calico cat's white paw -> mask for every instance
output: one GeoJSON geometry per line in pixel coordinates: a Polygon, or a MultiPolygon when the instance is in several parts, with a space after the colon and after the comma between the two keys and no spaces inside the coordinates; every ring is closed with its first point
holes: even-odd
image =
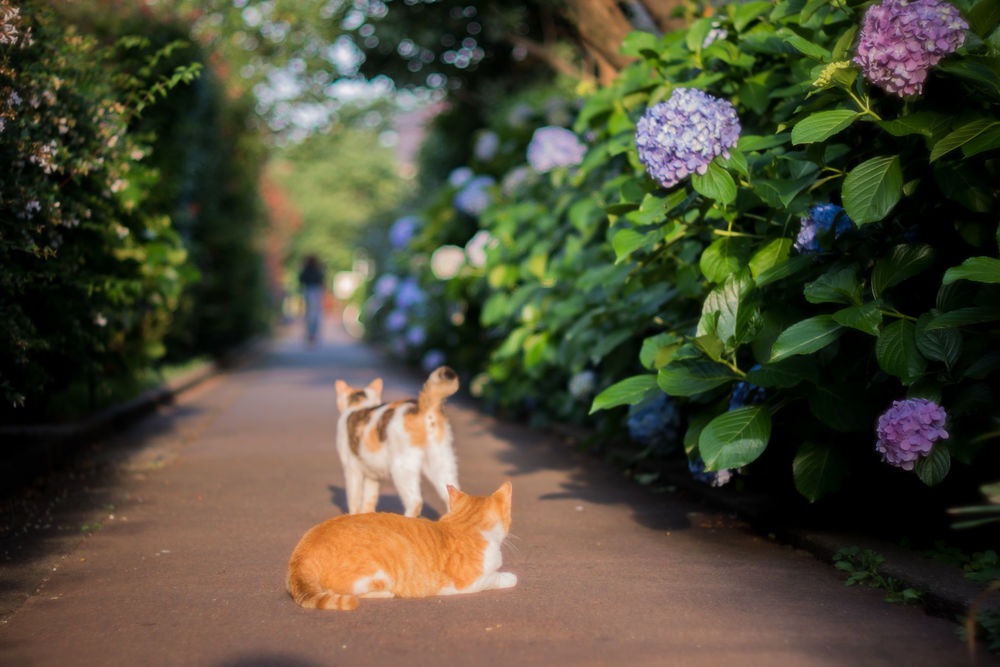
{"type": "Polygon", "coordinates": [[[510,588],[515,586],[518,580],[515,574],[508,572],[497,572],[494,576],[495,588],[510,588]]]}

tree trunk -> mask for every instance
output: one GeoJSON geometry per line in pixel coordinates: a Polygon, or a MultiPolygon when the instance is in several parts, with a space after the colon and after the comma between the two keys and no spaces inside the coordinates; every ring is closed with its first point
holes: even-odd
{"type": "Polygon", "coordinates": [[[684,5],[684,0],[641,0],[646,9],[658,26],[664,32],[670,32],[684,27],[687,21],[683,14],[676,16],[673,15],[675,9],[684,5]]]}
{"type": "Polygon", "coordinates": [[[619,70],[631,62],[632,58],[622,55],[619,50],[626,36],[633,28],[614,0],[567,0],[564,11],[567,19],[576,26],[581,39],[599,59],[615,70],[619,70]]]}

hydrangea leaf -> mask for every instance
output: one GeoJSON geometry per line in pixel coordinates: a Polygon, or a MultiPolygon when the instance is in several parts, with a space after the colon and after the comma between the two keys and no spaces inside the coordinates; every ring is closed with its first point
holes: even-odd
{"type": "Polygon", "coordinates": [[[759,278],[764,272],[784,262],[788,259],[793,242],[792,238],[778,238],[770,241],[762,248],[755,253],[750,259],[748,263],[755,280],[759,278]]]}
{"type": "Polygon", "coordinates": [[[647,370],[656,370],[668,363],[673,352],[679,347],[681,339],[675,334],[671,332],[665,332],[645,339],[642,344],[640,352],[640,362],[647,370]]]}
{"type": "Polygon", "coordinates": [[[713,413],[707,409],[695,415],[689,420],[688,425],[683,438],[683,443],[685,451],[689,459],[694,459],[698,456],[697,452],[698,440],[703,429],[714,417],[713,413]]]}
{"type": "Polygon", "coordinates": [[[949,268],[945,273],[942,280],[942,284],[948,284],[961,279],[983,283],[1000,283],[1000,259],[982,256],[968,258],[960,266],[949,268]]]}
{"type": "Polygon", "coordinates": [[[914,464],[914,471],[919,479],[928,486],[934,486],[940,483],[947,475],[950,469],[951,457],[950,453],[947,447],[941,444],[937,444],[926,457],[923,457],[914,464]]]}
{"type": "Polygon", "coordinates": [[[923,375],[926,369],[926,361],[917,348],[914,334],[915,330],[914,324],[907,320],[899,320],[887,326],[880,332],[876,345],[876,358],[880,367],[888,374],[898,377],[907,386],[923,375]]]}
{"type": "Polygon", "coordinates": [[[748,245],[745,239],[728,236],[723,236],[718,239],[708,246],[702,254],[699,262],[699,266],[703,274],[708,281],[718,283],[723,282],[725,278],[739,269],[745,259],[748,249],[748,245]]]}
{"type": "Polygon", "coordinates": [[[759,295],[754,292],[754,284],[748,269],[744,268],[730,275],[707,296],[703,305],[702,317],[697,330],[698,334],[713,333],[729,348],[733,348],[751,339],[760,325],[758,312],[759,295]],[[702,326],[705,320],[712,322],[712,326],[702,326]]]}
{"type": "Polygon", "coordinates": [[[984,152],[993,150],[1000,147],[1000,127],[994,127],[982,134],[974,140],[962,146],[962,153],[965,158],[969,158],[984,152]]]}
{"type": "Polygon", "coordinates": [[[797,491],[812,503],[826,495],[841,488],[848,472],[848,467],[841,452],[828,444],[805,440],[799,447],[792,464],[793,479],[797,491]]]}
{"type": "Polygon", "coordinates": [[[815,113],[798,122],[792,129],[791,138],[793,144],[803,144],[823,141],[850,126],[860,114],[854,111],[845,109],[837,109],[815,113]]]}
{"type": "Polygon", "coordinates": [[[724,204],[730,204],[735,200],[737,192],[736,183],[728,172],[713,161],[708,166],[706,173],[702,175],[696,174],[692,175],[692,184],[695,190],[705,196],[724,204]]]}
{"type": "Polygon", "coordinates": [[[946,135],[932,147],[929,159],[932,163],[941,157],[973,140],[987,130],[1000,124],[1000,122],[990,118],[981,118],[965,124],[946,135]]]}
{"type": "Polygon", "coordinates": [[[747,2],[729,5],[727,8],[730,12],[733,23],[736,30],[742,32],[755,19],[764,14],[772,8],[772,3],[764,1],[757,1],[755,2],[747,2]]]}
{"type": "Polygon", "coordinates": [[[935,317],[927,327],[928,330],[943,328],[960,327],[1000,320],[1000,307],[994,306],[970,306],[949,311],[935,317]]]}
{"type": "Polygon", "coordinates": [[[782,145],[789,141],[790,137],[790,133],[782,133],[771,135],[744,135],[739,138],[737,145],[737,149],[743,152],[749,152],[762,151],[782,145]]]}
{"type": "Polygon", "coordinates": [[[865,224],[882,220],[898,202],[902,195],[903,177],[899,156],[883,156],[867,160],[850,171],[843,182],[842,197],[844,207],[849,217],[858,225],[865,224]]]}
{"type": "Polygon", "coordinates": [[[658,387],[666,393],[675,396],[691,396],[705,392],[737,379],[735,373],[726,366],[703,358],[674,361],[660,369],[657,378],[658,387]]]}
{"type": "Polygon", "coordinates": [[[853,306],[839,310],[833,313],[834,320],[841,325],[853,328],[873,336],[878,336],[883,317],[877,302],[872,301],[858,306],[853,306]]]}
{"type": "Polygon", "coordinates": [[[653,374],[644,374],[627,378],[618,382],[599,393],[594,399],[589,414],[602,410],[623,405],[634,405],[650,397],[657,391],[657,376],[653,374]]]}
{"type": "Polygon", "coordinates": [[[617,230],[612,240],[612,245],[616,255],[616,263],[620,263],[628,259],[633,252],[641,248],[648,248],[655,244],[658,240],[660,235],[657,230],[646,232],[644,233],[631,228],[617,230]]]}
{"type": "Polygon", "coordinates": [[[777,362],[763,364],[760,368],[756,368],[747,372],[745,380],[749,383],[759,387],[770,388],[791,388],[803,382],[816,383],[818,376],[817,368],[814,360],[807,357],[797,356],[777,362]]]}
{"type": "Polygon", "coordinates": [[[787,28],[783,28],[776,33],[784,39],[794,48],[804,55],[825,62],[829,62],[832,58],[831,52],[827,49],[806,39],[787,28]]]}
{"type": "Polygon", "coordinates": [[[820,277],[804,286],[803,293],[807,301],[811,303],[836,303],[861,305],[861,285],[853,268],[846,268],[841,270],[824,273],[820,277]]]}
{"type": "Polygon", "coordinates": [[[925,110],[902,116],[896,119],[875,121],[877,125],[894,136],[900,137],[915,134],[919,134],[929,137],[933,136],[939,129],[950,121],[950,116],[937,112],[925,110]]]}
{"type": "Polygon", "coordinates": [[[932,246],[925,244],[902,244],[894,247],[888,256],[881,259],[877,262],[871,276],[871,287],[873,294],[877,297],[881,295],[884,290],[897,284],[927,269],[932,265],[935,252],[932,246]]]}
{"type": "Polygon", "coordinates": [[[646,56],[655,57],[659,55],[658,39],[654,34],[642,31],[633,31],[625,37],[621,47],[621,52],[623,55],[636,56],[646,56]]]}
{"type": "Polygon", "coordinates": [[[849,386],[845,384],[825,382],[821,384],[809,386],[807,396],[810,412],[821,422],[828,427],[841,432],[850,432],[866,429],[870,426],[874,418],[867,409],[867,404],[859,403],[852,394],[849,386]]]}
{"type": "Polygon", "coordinates": [[[920,353],[928,359],[943,362],[950,370],[958,361],[961,353],[962,343],[962,336],[955,328],[944,328],[928,329],[929,324],[935,319],[931,313],[924,313],[917,321],[914,331],[915,342],[920,353]]]}
{"type": "MultiPolygon", "coordinates": [[[[793,275],[814,264],[812,257],[800,256],[791,257],[787,260],[761,272],[756,278],[756,284],[761,287],[793,275]]],[[[791,238],[787,240],[791,243],[791,238]]]]}
{"type": "Polygon", "coordinates": [[[738,468],[747,465],[757,459],[766,449],[771,433],[771,416],[766,406],[761,405],[741,408],[724,413],[712,419],[701,431],[698,441],[698,449],[705,463],[706,470],[713,471],[738,468]]]}
{"type": "Polygon", "coordinates": [[[801,321],[788,328],[779,335],[772,346],[770,362],[778,361],[798,354],[809,354],[823,348],[841,335],[843,328],[835,321],[831,315],[819,315],[801,321]]]}
{"type": "Polygon", "coordinates": [[[970,28],[973,32],[985,39],[988,33],[1000,23],[1000,3],[995,0],[979,0],[968,13],[970,28]]]}

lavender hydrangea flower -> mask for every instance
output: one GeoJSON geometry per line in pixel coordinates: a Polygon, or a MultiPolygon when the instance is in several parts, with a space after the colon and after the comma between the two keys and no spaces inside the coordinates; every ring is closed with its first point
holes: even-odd
{"type": "Polygon", "coordinates": [[[678,410],[667,394],[659,394],[656,398],[631,406],[628,412],[627,425],[630,436],[636,442],[647,445],[651,445],[659,443],[673,444],[679,435],[680,418],[678,410]]]}
{"type": "Polygon", "coordinates": [[[942,0],[886,0],[881,4],[871,6],[865,15],[854,60],[861,68],[868,80],[890,93],[903,97],[921,93],[929,70],[945,56],[957,50],[965,41],[964,31],[970,27],[956,7],[942,0]]]}
{"type": "Polygon", "coordinates": [[[392,274],[384,274],[377,279],[374,286],[374,294],[381,299],[386,299],[394,293],[399,283],[398,277],[392,274]]]}
{"type": "Polygon", "coordinates": [[[693,173],[704,174],[712,160],[719,155],[729,157],[729,149],[737,143],[741,127],[736,111],[731,103],[694,88],[676,88],[668,100],[648,108],[637,124],[636,141],[639,158],[652,178],[665,187],[671,187],[693,173]]]}
{"type": "Polygon", "coordinates": [[[405,312],[397,309],[390,312],[386,317],[385,326],[388,331],[400,331],[406,326],[407,320],[407,316],[405,312]]]}
{"type": "Polygon", "coordinates": [[[568,385],[569,392],[574,398],[581,399],[585,398],[593,394],[596,384],[596,378],[595,373],[591,370],[584,370],[573,375],[570,379],[568,385]]]}
{"type": "Polygon", "coordinates": [[[403,248],[409,243],[416,231],[419,224],[419,219],[415,216],[405,216],[396,220],[390,228],[389,233],[389,240],[393,248],[403,248]]]}
{"type": "Polygon", "coordinates": [[[448,182],[452,187],[457,188],[461,187],[474,178],[475,173],[469,166],[461,166],[451,171],[448,177],[448,182]]]}
{"type": "Polygon", "coordinates": [[[424,371],[429,373],[435,369],[445,364],[446,358],[444,352],[438,349],[431,349],[424,354],[421,361],[421,367],[424,371]]]}
{"type": "Polygon", "coordinates": [[[496,182],[491,176],[477,176],[468,182],[460,192],[454,197],[454,204],[457,209],[469,215],[478,216],[492,203],[493,197],[489,190],[496,182]]]}
{"type": "Polygon", "coordinates": [[[920,458],[928,455],[937,440],[949,438],[949,433],[944,429],[947,416],[943,408],[931,400],[919,398],[894,401],[891,407],[879,417],[877,427],[878,439],[875,450],[880,453],[883,461],[905,470],[913,470],[915,462],[920,458]]]}
{"type": "Polygon", "coordinates": [[[493,159],[496,155],[500,147],[500,138],[498,134],[490,130],[487,130],[478,135],[475,142],[473,151],[476,158],[483,162],[487,162],[493,159]]]}
{"type": "Polygon", "coordinates": [[[396,305],[402,308],[407,309],[423,303],[426,299],[426,294],[420,287],[414,277],[408,277],[400,284],[396,294],[396,305]]]}
{"type": "Polygon", "coordinates": [[[420,347],[426,340],[426,333],[423,327],[419,324],[415,324],[407,329],[405,336],[406,343],[414,347],[420,347]]]}
{"type": "Polygon", "coordinates": [[[801,254],[814,254],[828,249],[823,243],[832,232],[833,238],[837,238],[853,227],[853,223],[845,213],[843,208],[831,203],[817,205],[811,208],[806,217],[801,218],[801,227],[793,246],[801,254]]]}
{"type": "Polygon", "coordinates": [[[527,159],[532,168],[541,174],[563,166],[575,166],[581,162],[586,152],[586,147],[571,130],[560,127],[547,126],[536,129],[527,148],[527,159]]]}
{"type": "Polygon", "coordinates": [[[733,470],[725,469],[718,471],[706,471],[703,459],[700,457],[693,461],[689,459],[688,464],[689,470],[693,478],[704,483],[709,484],[714,487],[720,487],[730,482],[733,476],[733,470]]]}

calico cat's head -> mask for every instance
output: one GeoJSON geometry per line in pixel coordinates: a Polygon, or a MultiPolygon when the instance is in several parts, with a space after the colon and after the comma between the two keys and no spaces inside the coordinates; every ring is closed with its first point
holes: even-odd
{"type": "Polygon", "coordinates": [[[443,399],[455,393],[459,387],[459,381],[457,373],[448,366],[441,366],[431,372],[425,384],[425,390],[428,390],[435,397],[439,399],[443,399]]]}
{"type": "Polygon", "coordinates": [[[473,496],[465,493],[449,484],[447,488],[449,496],[449,512],[442,518],[474,525],[481,530],[488,531],[500,523],[505,534],[509,531],[511,520],[512,483],[506,480],[494,494],[486,496],[473,496]]]}
{"type": "Polygon", "coordinates": [[[381,378],[377,378],[364,388],[352,388],[341,380],[337,380],[335,384],[337,395],[337,405],[341,413],[351,410],[378,405],[381,403],[381,394],[383,386],[381,378]]]}

